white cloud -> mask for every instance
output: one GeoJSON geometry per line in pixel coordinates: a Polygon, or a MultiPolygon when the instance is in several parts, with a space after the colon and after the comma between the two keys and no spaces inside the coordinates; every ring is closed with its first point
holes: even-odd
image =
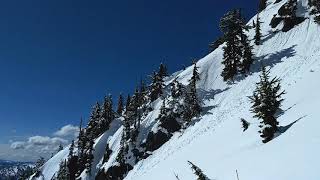
{"type": "Polygon", "coordinates": [[[26,143],[24,142],[19,141],[15,142],[12,142],[10,147],[13,149],[25,149],[25,147],[26,143]]]}
{"type": "Polygon", "coordinates": [[[0,158],[4,159],[6,155],[8,159],[15,160],[22,160],[33,161],[37,159],[41,156],[46,158],[50,157],[52,153],[56,153],[59,146],[61,143],[65,148],[71,141],[77,137],[79,131],[78,127],[71,125],[66,125],[54,133],[53,133],[52,137],[48,136],[42,136],[38,135],[29,137],[24,140],[16,141],[10,140],[8,145],[0,145],[0,158]]]}
{"type": "Polygon", "coordinates": [[[62,137],[73,138],[77,137],[79,130],[80,129],[76,126],[71,125],[67,125],[61,128],[61,129],[54,133],[55,136],[62,137]]]}

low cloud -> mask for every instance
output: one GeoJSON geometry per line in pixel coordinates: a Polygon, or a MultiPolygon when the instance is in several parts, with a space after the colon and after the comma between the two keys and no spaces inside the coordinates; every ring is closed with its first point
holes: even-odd
{"type": "Polygon", "coordinates": [[[63,127],[62,128],[53,134],[56,136],[61,137],[74,138],[78,135],[79,129],[79,127],[71,125],[67,125],[63,127]]]}
{"type": "Polygon", "coordinates": [[[53,137],[45,136],[38,136],[40,135],[28,137],[25,141],[11,141],[10,148],[11,149],[15,150],[14,154],[18,152],[24,152],[26,156],[30,153],[30,155],[32,154],[33,156],[37,154],[39,156],[43,156],[48,158],[52,153],[56,153],[60,144],[64,146],[64,147],[68,145],[71,141],[73,139],[78,136],[78,127],[70,125],[66,125],[54,133],[53,132],[53,137]]]}

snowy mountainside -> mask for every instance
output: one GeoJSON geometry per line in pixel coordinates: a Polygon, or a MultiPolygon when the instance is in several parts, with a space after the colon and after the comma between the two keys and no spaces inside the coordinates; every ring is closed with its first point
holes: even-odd
{"type": "Polygon", "coordinates": [[[33,163],[29,162],[16,162],[12,161],[0,160],[0,180],[11,179],[18,179],[18,175],[24,170],[28,168],[32,168],[34,166],[33,163]]]}
{"type": "MultiPolygon", "coordinates": [[[[187,162],[189,160],[195,163],[212,179],[234,180],[238,170],[240,179],[251,180],[265,180],[269,179],[282,180],[286,179],[295,180],[307,179],[312,180],[318,180],[320,176],[317,171],[320,158],[317,154],[320,150],[320,132],[316,129],[320,124],[318,120],[320,115],[317,108],[320,107],[319,83],[320,71],[320,26],[315,23],[308,10],[308,0],[298,0],[298,15],[306,19],[288,32],[281,32],[281,23],[275,28],[271,28],[269,24],[272,19],[286,0],[277,3],[273,0],[268,2],[267,8],[260,13],[262,35],[262,45],[254,46],[255,61],[249,76],[237,80],[234,84],[226,84],[221,77],[222,68],[223,50],[221,46],[198,62],[199,70],[201,79],[197,85],[199,96],[202,101],[203,112],[199,118],[195,120],[192,126],[181,132],[175,133],[171,139],[145,159],[138,162],[124,179],[130,180],[175,179],[175,173],[183,180],[191,180],[195,178],[187,162]],[[271,75],[280,77],[282,88],[286,91],[285,98],[282,108],[283,112],[278,119],[280,123],[282,134],[266,144],[262,143],[258,133],[259,122],[249,110],[251,105],[247,96],[251,96],[259,79],[261,64],[271,68],[271,75]],[[242,132],[240,118],[245,118],[251,124],[247,132],[242,132]]],[[[119,149],[123,128],[118,118],[108,131],[95,140],[93,170],[91,177],[84,172],[80,175],[82,179],[95,179],[95,175],[103,168],[107,169],[116,163],[116,159],[119,149]],[[109,143],[112,153],[107,163],[102,163],[105,147],[109,143]]],[[[149,132],[155,130],[162,101],[159,99],[153,103],[153,110],[148,113],[141,123],[142,129],[138,137],[138,141],[144,141],[149,132]]],[[[66,149],[55,156],[46,163],[42,169],[43,179],[51,179],[58,170],[60,162],[67,158],[68,150],[66,149]]],[[[180,82],[186,85],[191,77],[193,68],[189,67],[167,79],[166,85],[176,78],[180,82]]],[[[255,33],[253,28],[248,33],[249,38],[253,39],[255,33]]],[[[253,17],[247,24],[251,25],[257,17],[253,17]]]]}

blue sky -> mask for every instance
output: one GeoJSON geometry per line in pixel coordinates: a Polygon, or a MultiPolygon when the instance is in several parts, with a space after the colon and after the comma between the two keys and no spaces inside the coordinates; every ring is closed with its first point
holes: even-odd
{"type": "MultiPolygon", "coordinates": [[[[119,92],[127,93],[131,92],[141,77],[145,77],[158,67],[159,63],[163,62],[167,64],[170,72],[181,69],[183,65],[189,65],[192,59],[202,57],[208,53],[208,43],[215,39],[220,33],[218,27],[219,18],[228,10],[237,7],[242,7],[247,18],[251,17],[256,12],[256,3],[234,0],[223,1],[205,0],[200,1],[184,0],[177,0],[151,1],[143,0],[131,1],[127,0],[115,1],[98,0],[94,1],[76,0],[62,0],[48,1],[38,0],[26,1],[11,0],[0,2],[0,92],[0,159],[31,160],[37,155],[27,155],[31,152],[13,150],[10,146],[13,142],[19,142],[25,145],[34,140],[29,137],[47,137],[43,141],[50,141],[58,135],[54,133],[67,124],[78,125],[80,117],[88,117],[91,106],[107,93],[113,94],[116,101],[119,92]],[[26,153],[23,157],[16,155],[26,153]]],[[[58,136],[62,139],[67,137],[58,136]]]]}

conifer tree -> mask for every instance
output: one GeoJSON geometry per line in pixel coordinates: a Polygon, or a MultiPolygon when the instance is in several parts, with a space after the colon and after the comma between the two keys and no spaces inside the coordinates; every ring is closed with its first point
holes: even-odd
{"type": "Polygon", "coordinates": [[[61,161],[59,167],[59,171],[57,173],[56,179],[59,180],[70,180],[70,176],[69,171],[67,165],[67,161],[65,160],[63,161],[61,161]]]}
{"type": "Polygon", "coordinates": [[[263,11],[266,7],[267,5],[267,0],[260,0],[259,5],[259,12],[263,11]]]}
{"type": "Polygon", "coordinates": [[[253,59],[252,46],[251,46],[249,41],[247,35],[243,33],[242,36],[241,40],[243,52],[242,57],[242,61],[240,67],[240,69],[241,73],[246,74],[250,71],[250,68],[254,60],[253,59]]]}
{"type": "Polygon", "coordinates": [[[167,75],[168,77],[167,66],[162,63],[161,62],[159,69],[158,75],[162,78],[166,77],[167,75]]]}
{"type": "Polygon", "coordinates": [[[92,171],[91,172],[92,168],[92,164],[94,159],[93,151],[94,139],[91,137],[93,136],[89,137],[89,139],[86,146],[86,161],[85,165],[86,171],[87,174],[91,175],[92,171]]]}
{"type": "Polygon", "coordinates": [[[152,102],[159,98],[163,93],[163,89],[164,85],[163,78],[159,73],[154,72],[152,76],[152,82],[150,88],[150,98],[151,102],[152,102]]]}
{"type": "Polygon", "coordinates": [[[109,162],[108,161],[112,153],[112,151],[109,147],[109,144],[107,144],[104,155],[103,159],[103,163],[109,162]]]}
{"type": "Polygon", "coordinates": [[[63,147],[61,143],[60,142],[57,152],[59,152],[63,150],[63,147]]]}
{"type": "Polygon", "coordinates": [[[69,148],[68,160],[69,159],[71,159],[74,155],[74,148],[75,144],[74,143],[74,139],[73,141],[72,139],[71,144],[69,148]]]}
{"type": "Polygon", "coordinates": [[[241,64],[242,52],[240,40],[240,34],[242,33],[243,29],[242,30],[243,23],[240,12],[239,10],[233,10],[224,15],[220,21],[220,28],[224,34],[226,45],[223,49],[224,51],[222,65],[223,63],[224,67],[222,74],[221,74],[224,80],[224,81],[233,80],[234,76],[237,74],[239,65],[241,64]]]}
{"type": "Polygon", "coordinates": [[[280,107],[283,100],[281,97],[285,92],[284,91],[280,91],[281,89],[280,83],[280,79],[276,77],[270,80],[270,70],[267,71],[265,67],[262,68],[262,73],[260,76],[260,82],[257,83],[256,89],[250,99],[252,103],[251,111],[255,114],[254,117],[262,120],[260,126],[261,130],[259,131],[261,135],[260,135],[263,139],[263,143],[266,143],[273,139],[278,130],[278,122],[276,118],[276,114],[280,107]]]}
{"type": "Polygon", "coordinates": [[[194,64],[193,75],[189,81],[189,85],[186,94],[185,92],[184,104],[185,102],[184,108],[184,112],[183,117],[186,121],[188,127],[188,124],[191,120],[192,118],[200,115],[201,111],[201,106],[197,97],[197,93],[196,86],[197,81],[200,80],[200,76],[198,72],[198,68],[195,62],[194,64]]]}
{"type": "Polygon", "coordinates": [[[170,85],[171,87],[171,96],[174,98],[178,98],[182,96],[183,94],[182,84],[178,82],[177,78],[175,78],[170,85]]]}
{"type": "Polygon", "coordinates": [[[257,21],[255,29],[255,37],[254,35],[255,43],[256,45],[260,45],[261,43],[261,24],[259,16],[259,14],[257,14],[257,18],[256,22],[257,21]]]}
{"type": "Polygon", "coordinates": [[[84,164],[85,164],[86,159],[85,154],[85,150],[87,142],[87,137],[85,135],[85,129],[82,128],[82,119],[81,117],[79,128],[78,142],[77,143],[78,151],[77,149],[78,155],[77,153],[78,157],[77,168],[78,170],[76,174],[76,176],[80,176],[80,175],[85,168],[84,164]]]}
{"type": "Polygon", "coordinates": [[[75,146],[74,141],[73,139],[69,148],[69,152],[68,157],[67,166],[69,173],[69,179],[71,180],[75,180],[75,177],[78,170],[77,161],[78,161],[78,157],[74,155],[74,150],[75,146]]]}
{"type": "Polygon", "coordinates": [[[193,170],[195,175],[197,176],[197,180],[209,180],[209,179],[203,172],[199,167],[192,163],[193,162],[188,161],[188,162],[191,166],[192,170],[193,170]]]}
{"type": "Polygon", "coordinates": [[[117,113],[120,117],[122,115],[124,107],[124,103],[123,100],[124,102],[123,97],[121,93],[119,96],[117,109],[117,113]]]}
{"type": "Polygon", "coordinates": [[[131,96],[128,94],[126,101],[125,111],[126,109],[126,112],[130,104],[131,100],[131,96]]]}
{"type": "Polygon", "coordinates": [[[101,112],[99,124],[99,135],[103,133],[109,129],[110,124],[115,117],[113,109],[113,104],[112,97],[110,94],[109,96],[105,96],[104,101],[101,112]]]}

